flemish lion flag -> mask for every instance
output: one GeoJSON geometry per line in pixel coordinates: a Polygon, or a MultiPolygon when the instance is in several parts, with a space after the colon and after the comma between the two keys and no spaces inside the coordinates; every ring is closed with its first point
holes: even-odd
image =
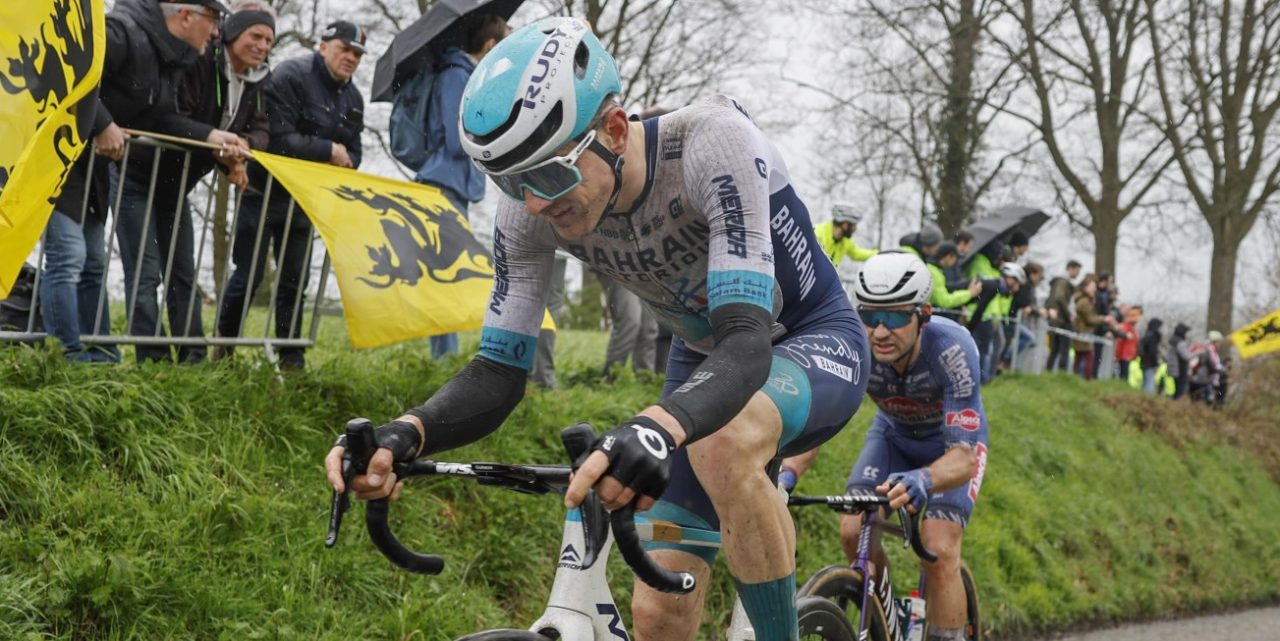
{"type": "Polygon", "coordinates": [[[1234,332],[1230,336],[1233,342],[1239,350],[1243,359],[1280,349],[1280,310],[1277,310],[1257,321],[1234,332]]]}
{"type": "Polygon", "coordinates": [[[95,89],[102,71],[105,49],[104,0],[0,0],[0,300],[8,296],[23,262],[42,233],[69,169],[84,149],[94,111],[73,107],[95,89]]]}
{"type": "MultiPolygon", "coordinates": [[[[494,276],[492,258],[471,233],[469,225],[438,189],[313,162],[257,152],[253,156],[291,193],[318,230],[328,250],[340,288],[351,342],[357,348],[374,347],[431,335],[477,329],[482,323],[494,276]]],[[[543,328],[553,329],[549,315],[544,316],[543,328]]]]}

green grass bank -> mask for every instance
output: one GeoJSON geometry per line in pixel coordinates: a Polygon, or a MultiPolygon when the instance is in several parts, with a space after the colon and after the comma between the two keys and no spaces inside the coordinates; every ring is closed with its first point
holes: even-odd
{"type": "MultiPolygon", "coordinates": [[[[417,577],[394,569],[368,544],[359,507],[351,514],[337,550],[323,548],[329,494],[322,478],[321,458],[344,421],[358,414],[382,421],[437,388],[463,361],[429,362],[422,342],[357,354],[330,339],[312,354],[310,370],[280,378],[249,352],[233,363],[195,367],[75,367],[29,349],[0,349],[0,639],[316,639],[396,639],[449,640],[485,627],[526,626],[541,609],[556,561],[562,511],[557,497],[531,497],[445,480],[417,482],[392,511],[397,531],[412,546],[446,555],[448,567],[439,577],[417,577]]],[[[983,390],[992,424],[989,467],[964,553],[978,580],[988,629],[1000,638],[1103,621],[1162,616],[1280,600],[1280,463],[1275,360],[1243,405],[1221,414],[1141,397],[1117,385],[1087,384],[1067,376],[1005,377],[983,390]]],[[[558,430],[580,419],[605,426],[625,418],[659,393],[659,381],[628,378],[610,388],[599,384],[603,334],[568,331],[559,344],[561,390],[533,392],[495,437],[444,457],[459,461],[560,462],[558,430]]],[[[804,493],[839,493],[873,413],[868,403],[800,484],[804,493]]],[[[834,514],[813,509],[798,513],[800,577],[841,559],[834,514]]],[[[731,605],[728,576],[720,570],[701,636],[710,639],[724,628],[731,605]]],[[[614,559],[615,595],[625,605],[631,578],[614,559]]],[[[898,572],[906,590],[912,572],[898,572]]]]}

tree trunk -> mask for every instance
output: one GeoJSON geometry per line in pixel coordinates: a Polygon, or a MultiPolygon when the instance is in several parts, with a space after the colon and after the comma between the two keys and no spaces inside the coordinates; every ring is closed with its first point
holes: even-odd
{"type": "Polygon", "coordinates": [[[935,204],[938,224],[945,236],[950,237],[963,226],[971,214],[972,201],[968,183],[972,173],[972,160],[969,154],[973,135],[973,118],[972,81],[978,40],[980,33],[972,0],[961,1],[959,21],[951,30],[949,41],[951,48],[951,67],[947,91],[947,101],[941,120],[943,143],[939,172],[939,193],[942,201],[935,204]]]}
{"type": "Polygon", "coordinates": [[[1230,217],[1225,217],[1228,229],[1214,229],[1210,277],[1210,288],[1206,324],[1208,329],[1229,333],[1233,324],[1234,286],[1238,264],[1238,252],[1240,241],[1229,227],[1230,217]]]}
{"type": "Polygon", "coordinates": [[[1095,242],[1095,258],[1094,273],[1106,273],[1115,274],[1116,260],[1119,228],[1121,221],[1117,216],[1094,216],[1091,228],[1095,242]]]}

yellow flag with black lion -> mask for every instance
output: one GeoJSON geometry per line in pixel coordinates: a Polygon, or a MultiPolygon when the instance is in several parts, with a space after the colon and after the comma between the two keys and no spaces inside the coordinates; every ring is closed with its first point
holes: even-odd
{"type": "MultiPolygon", "coordinates": [[[[339,167],[255,151],[254,158],[288,190],[317,229],[328,250],[341,291],[351,344],[357,348],[373,347],[428,336],[480,328],[494,277],[493,259],[472,234],[468,222],[437,188],[377,176],[339,167]]],[[[549,314],[544,314],[543,328],[554,329],[549,314]]]]}
{"type": "Polygon", "coordinates": [[[0,300],[8,296],[20,268],[41,235],[72,164],[85,149],[94,113],[95,97],[105,55],[104,0],[4,0],[0,2],[0,300]]]}

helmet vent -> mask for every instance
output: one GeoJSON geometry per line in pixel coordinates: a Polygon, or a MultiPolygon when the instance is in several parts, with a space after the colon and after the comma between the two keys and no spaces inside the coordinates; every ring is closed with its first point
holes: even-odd
{"type": "MultiPolygon", "coordinates": [[[[546,117],[528,137],[509,152],[491,161],[481,161],[481,165],[488,171],[492,173],[500,173],[526,160],[544,144],[554,136],[561,126],[564,112],[562,101],[557,101],[546,117]]],[[[496,133],[490,134],[484,144],[494,139],[516,122],[521,105],[518,101],[513,108],[512,115],[496,133]]],[[[474,139],[480,140],[479,136],[474,139]]]]}
{"type": "Polygon", "coordinates": [[[574,72],[576,77],[580,80],[585,78],[590,56],[589,50],[584,40],[577,45],[574,57],[574,72]]]}

